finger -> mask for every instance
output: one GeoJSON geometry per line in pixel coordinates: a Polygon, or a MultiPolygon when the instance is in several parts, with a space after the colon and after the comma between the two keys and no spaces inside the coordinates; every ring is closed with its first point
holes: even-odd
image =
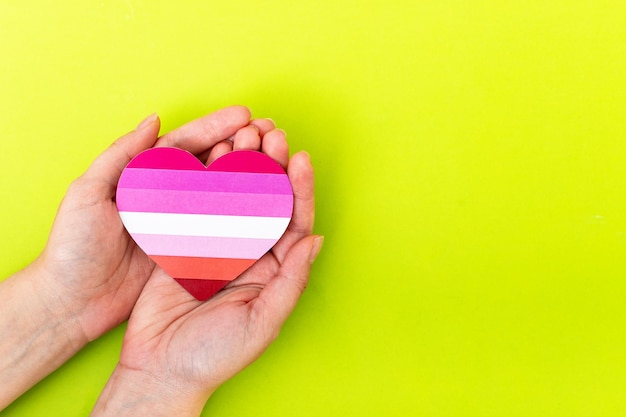
{"type": "Polygon", "coordinates": [[[289,149],[285,132],[280,129],[274,129],[265,134],[262,140],[262,151],[280,164],[284,168],[286,168],[289,160],[289,149]]]}
{"type": "Polygon", "coordinates": [[[260,136],[262,137],[270,131],[274,129],[275,129],[275,125],[272,119],[267,118],[263,119],[258,118],[260,119],[255,119],[251,120],[249,124],[254,126],[258,128],[260,136]]]}
{"type": "Polygon", "coordinates": [[[158,134],[160,127],[160,121],[157,115],[153,114],[140,123],[137,129],[123,136],[117,140],[98,156],[83,175],[83,178],[96,181],[104,185],[104,191],[108,197],[113,195],[120,176],[123,170],[133,157],[142,151],[151,147],[157,140],[158,134]]]}
{"type": "Polygon", "coordinates": [[[233,143],[228,140],[224,140],[215,145],[212,149],[210,153],[206,162],[206,166],[210,164],[216,159],[220,157],[233,150],[233,143]]]}
{"type": "Polygon", "coordinates": [[[294,196],[294,208],[292,218],[288,227],[284,234],[274,247],[272,251],[280,263],[282,263],[287,253],[294,244],[304,237],[311,235],[313,229],[315,212],[314,189],[314,174],[309,155],[305,152],[300,152],[293,155],[288,165],[287,172],[293,188],[294,196]]]}
{"type": "Polygon", "coordinates": [[[308,284],[311,266],[321,249],[323,242],[323,236],[307,236],[296,243],[289,251],[276,277],[269,281],[259,295],[260,302],[254,304],[255,313],[250,317],[259,317],[265,321],[260,328],[267,329],[272,333],[267,336],[271,339],[276,337],[281,326],[293,310],[308,284]]]}
{"type": "Polygon", "coordinates": [[[261,146],[261,139],[259,135],[259,131],[257,127],[252,125],[249,125],[245,127],[238,130],[234,137],[233,146],[233,150],[253,150],[258,151],[261,146]]]}
{"type": "Polygon", "coordinates": [[[252,286],[262,288],[276,275],[280,267],[280,264],[270,250],[254,263],[254,264],[235,279],[226,285],[224,289],[235,288],[239,288],[248,286],[252,286]]]}
{"type": "Polygon", "coordinates": [[[248,124],[250,120],[250,110],[243,106],[232,106],[217,111],[188,123],[160,137],[155,146],[170,146],[184,149],[194,154],[200,154],[212,147],[217,143],[233,135],[240,129],[248,124]]]}

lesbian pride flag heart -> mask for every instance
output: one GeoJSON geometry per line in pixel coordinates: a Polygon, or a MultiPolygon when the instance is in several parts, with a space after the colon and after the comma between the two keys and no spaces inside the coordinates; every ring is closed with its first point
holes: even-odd
{"type": "Polygon", "coordinates": [[[217,159],[207,167],[189,152],[180,149],[163,147],[146,150],[135,157],[122,172],[117,188],[116,203],[122,222],[139,247],[157,264],[197,299],[206,300],[247,269],[268,251],[280,239],[291,219],[293,207],[293,192],[288,176],[279,164],[265,154],[254,151],[233,151],[217,159]]]}

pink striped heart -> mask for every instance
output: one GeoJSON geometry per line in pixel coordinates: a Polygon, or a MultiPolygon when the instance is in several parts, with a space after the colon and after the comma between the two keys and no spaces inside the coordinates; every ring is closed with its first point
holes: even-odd
{"type": "Polygon", "coordinates": [[[252,151],[233,151],[219,158],[207,167],[190,153],[176,148],[153,148],[140,153],[123,170],[117,188],[116,201],[122,222],[139,247],[198,300],[206,300],[247,269],[276,243],[289,225],[293,209],[293,192],[288,176],[279,164],[263,153],[252,151]]]}

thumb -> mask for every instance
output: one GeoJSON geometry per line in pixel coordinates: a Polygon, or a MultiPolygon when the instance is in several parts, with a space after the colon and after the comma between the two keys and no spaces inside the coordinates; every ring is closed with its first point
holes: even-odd
{"type": "Polygon", "coordinates": [[[103,183],[107,186],[107,193],[113,194],[122,171],[132,158],[141,152],[153,146],[157,140],[160,127],[160,120],[155,113],[141,122],[136,129],[121,137],[112,144],[101,154],[97,157],[91,165],[83,175],[84,178],[103,183]]]}
{"type": "Polygon", "coordinates": [[[265,310],[261,316],[270,321],[265,328],[272,329],[276,332],[275,336],[286,319],[291,314],[308,283],[311,266],[321,249],[324,240],[323,236],[312,235],[301,239],[289,250],[278,272],[277,276],[270,281],[259,295],[263,302],[255,304],[265,310]]]}

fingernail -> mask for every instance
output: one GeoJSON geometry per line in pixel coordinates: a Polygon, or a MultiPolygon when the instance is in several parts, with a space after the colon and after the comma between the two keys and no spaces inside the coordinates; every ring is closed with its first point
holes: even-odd
{"type": "Polygon", "coordinates": [[[158,115],[157,113],[153,113],[142,121],[137,127],[136,130],[140,130],[148,126],[152,123],[157,119],[158,115]]]}
{"type": "Polygon", "coordinates": [[[309,256],[309,263],[313,263],[317,257],[322,247],[324,241],[324,237],[323,236],[319,236],[314,239],[312,246],[311,247],[311,248],[309,256]]]}

